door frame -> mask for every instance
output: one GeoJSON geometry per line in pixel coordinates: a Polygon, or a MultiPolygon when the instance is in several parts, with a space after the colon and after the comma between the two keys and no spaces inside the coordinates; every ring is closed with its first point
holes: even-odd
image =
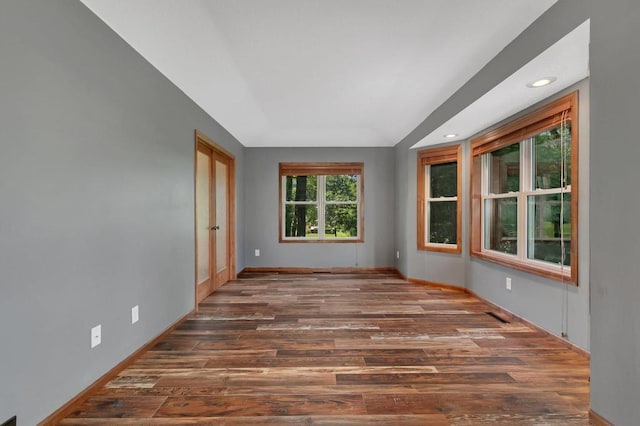
{"type": "MultiPolygon", "coordinates": [[[[203,133],[196,129],[194,133],[194,184],[193,188],[194,194],[194,246],[195,250],[194,267],[194,302],[195,310],[198,311],[198,262],[197,217],[196,200],[197,160],[198,144],[201,143],[208,147],[213,151],[229,159],[229,164],[227,188],[227,197],[228,203],[227,216],[228,220],[227,233],[227,245],[229,277],[229,281],[237,279],[236,268],[236,186],[235,156],[217,144],[203,133]]],[[[215,281],[216,273],[212,270],[210,279],[215,281]]],[[[221,286],[214,282],[213,284],[214,290],[221,286]]],[[[216,256],[214,251],[212,257],[216,256]]]]}

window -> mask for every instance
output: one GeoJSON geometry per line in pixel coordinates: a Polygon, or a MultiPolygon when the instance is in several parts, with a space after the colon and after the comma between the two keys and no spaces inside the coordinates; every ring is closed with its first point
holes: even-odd
{"type": "Polygon", "coordinates": [[[443,147],[418,152],[418,249],[452,253],[461,253],[461,247],[461,155],[462,149],[461,145],[443,147]]]}
{"type": "Polygon", "coordinates": [[[526,116],[472,140],[471,188],[472,192],[471,221],[471,254],[484,259],[550,278],[577,284],[577,232],[578,228],[577,203],[578,166],[577,91],[526,116]]]}
{"type": "Polygon", "coordinates": [[[279,178],[280,202],[280,242],[363,242],[363,179],[364,167],[363,163],[280,163],[279,178]]]}

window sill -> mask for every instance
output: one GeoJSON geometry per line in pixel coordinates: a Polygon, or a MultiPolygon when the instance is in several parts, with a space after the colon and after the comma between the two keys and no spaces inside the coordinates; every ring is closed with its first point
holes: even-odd
{"type": "Polygon", "coordinates": [[[471,256],[476,257],[491,262],[536,275],[552,280],[563,282],[563,283],[578,286],[577,276],[573,275],[574,267],[567,267],[564,274],[555,268],[536,264],[532,262],[525,262],[518,259],[497,254],[486,252],[471,251],[471,256]]]}
{"type": "Polygon", "coordinates": [[[428,251],[444,253],[455,254],[461,254],[461,247],[458,245],[422,245],[418,247],[418,251],[428,251]]]}
{"type": "Polygon", "coordinates": [[[341,243],[364,243],[364,238],[359,238],[345,239],[347,238],[339,239],[301,239],[303,238],[297,239],[286,239],[280,238],[279,242],[282,243],[341,243]]]}

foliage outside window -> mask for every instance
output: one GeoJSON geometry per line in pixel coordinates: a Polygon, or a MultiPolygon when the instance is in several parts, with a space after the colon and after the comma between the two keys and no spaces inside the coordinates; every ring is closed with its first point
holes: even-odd
{"type": "Polygon", "coordinates": [[[472,207],[471,255],[550,278],[577,284],[577,190],[578,170],[577,91],[526,116],[472,140],[472,207]]]}
{"type": "Polygon", "coordinates": [[[439,148],[426,150],[418,152],[418,249],[452,253],[461,253],[461,149],[461,144],[439,148]]]}
{"type": "Polygon", "coordinates": [[[279,175],[280,195],[280,242],[363,242],[363,163],[281,163],[279,175]]]}

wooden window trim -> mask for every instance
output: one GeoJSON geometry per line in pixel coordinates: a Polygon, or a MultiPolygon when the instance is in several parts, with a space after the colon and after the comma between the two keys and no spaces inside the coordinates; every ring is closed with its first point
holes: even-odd
{"type": "Polygon", "coordinates": [[[364,171],[364,163],[349,162],[351,163],[279,163],[279,176],[296,175],[310,176],[319,175],[330,175],[347,174],[362,175],[364,171]]]}
{"type": "Polygon", "coordinates": [[[471,222],[470,243],[470,252],[471,256],[554,280],[578,286],[578,216],[579,194],[578,178],[579,172],[579,134],[578,111],[578,92],[575,91],[522,117],[477,137],[471,140],[470,169],[471,222]],[[565,112],[568,120],[572,122],[571,131],[571,227],[570,266],[563,272],[552,266],[547,267],[543,262],[518,259],[482,248],[482,210],[481,177],[482,176],[481,155],[521,141],[545,130],[556,126],[561,123],[562,116],[565,112]]]}
{"type": "Polygon", "coordinates": [[[279,226],[278,230],[280,243],[363,243],[365,230],[364,221],[364,163],[360,162],[328,162],[326,163],[318,162],[308,163],[279,163],[278,186],[279,190],[278,197],[278,202],[279,208],[278,215],[279,226]],[[359,204],[358,202],[359,215],[358,238],[312,239],[288,239],[283,236],[283,225],[282,221],[283,213],[282,188],[282,177],[293,175],[311,176],[318,175],[335,175],[338,174],[351,174],[359,176],[359,204]]]}
{"type": "Polygon", "coordinates": [[[417,161],[417,165],[418,169],[417,174],[417,241],[418,250],[457,254],[460,254],[462,250],[462,232],[461,228],[462,218],[462,145],[458,144],[444,147],[424,150],[418,152],[417,161]],[[457,167],[457,210],[456,225],[457,239],[455,245],[449,245],[428,243],[425,238],[425,231],[427,226],[425,214],[426,201],[425,190],[425,178],[424,167],[428,165],[434,165],[452,162],[456,162],[457,167]]]}

